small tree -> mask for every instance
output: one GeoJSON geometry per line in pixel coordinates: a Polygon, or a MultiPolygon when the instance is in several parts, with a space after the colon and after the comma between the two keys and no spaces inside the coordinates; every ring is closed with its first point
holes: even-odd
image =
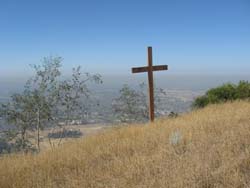
{"type": "Polygon", "coordinates": [[[6,119],[7,123],[11,124],[15,126],[17,130],[17,132],[15,135],[16,140],[16,144],[18,145],[17,149],[19,150],[19,149],[23,151],[29,148],[31,144],[27,138],[27,131],[32,129],[33,126],[35,121],[35,114],[32,108],[32,103],[30,100],[30,96],[25,92],[22,94],[15,94],[11,96],[11,101],[6,104],[2,104],[1,109],[1,115],[6,119]]]}
{"type": "MultiPolygon", "coordinates": [[[[122,89],[120,91],[120,96],[112,101],[112,108],[115,114],[116,114],[116,118],[120,120],[122,122],[129,122],[127,123],[134,122],[144,122],[148,120],[148,109],[147,96],[145,92],[145,84],[143,83],[139,85],[139,90],[131,89],[128,85],[124,85],[122,89]]],[[[155,96],[155,102],[156,114],[157,112],[157,107],[158,105],[161,101],[160,94],[166,95],[166,94],[163,89],[156,89],[155,96]]]]}
{"type": "MultiPolygon", "coordinates": [[[[122,89],[120,90],[120,94],[119,98],[114,99],[112,105],[113,110],[115,113],[117,118],[122,122],[124,122],[145,121],[146,120],[148,115],[147,112],[146,97],[142,90],[138,91],[135,90],[131,88],[127,85],[124,85],[122,89]]],[[[140,89],[144,86],[140,85],[140,89]]]]}
{"type": "MultiPolygon", "coordinates": [[[[90,111],[90,106],[88,105],[94,105],[94,101],[92,101],[91,100],[91,92],[87,84],[90,82],[98,84],[102,83],[101,75],[97,74],[92,75],[88,73],[83,74],[81,71],[81,67],[79,65],[77,68],[73,68],[72,75],[70,79],[62,81],[59,85],[58,102],[58,110],[60,113],[60,120],[62,120],[63,121],[65,125],[69,125],[72,120],[81,120],[85,119],[85,115],[90,111]],[[90,101],[93,103],[92,104],[88,102],[90,101]]],[[[64,133],[65,131],[63,126],[63,131],[60,132],[64,133]]],[[[60,144],[61,140],[61,138],[59,142],[58,144],[60,144]]],[[[61,135],[62,139],[64,135],[61,135]]]]}
{"type": "Polygon", "coordinates": [[[62,58],[60,57],[48,57],[43,59],[42,65],[32,65],[35,71],[35,76],[28,81],[26,85],[26,90],[30,95],[29,101],[32,103],[32,108],[35,115],[36,126],[37,136],[37,148],[40,152],[40,130],[42,129],[51,122],[55,120],[57,109],[56,111],[56,106],[58,99],[59,88],[58,81],[61,74],[60,70],[62,58]]]}
{"type": "Polygon", "coordinates": [[[83,74],[81,71],[81,67],[79,65],[77,68],[73,68],[72,75],[71,79],[66,80],[61,82],[59,86],[59,106],[61,110],[61,115],[67,125],[68,124],[73,120],[76,119],[84,119],[83,115],[87,113],[89,111],[88,104],[89,106],[88,100],[91,100],[91,92],[87,84],[91,82],[94,83],[98,84],[102,83],[101,76],[98,74],[92,75],[88,73],[83,74]]]}
{"type": "Polygon", "coordinates": [[[27,144],[20,146],[20,139],[16,139],[18,134],[16,130],[8,130],[4,131],[1,131],[0,134],[0,155],[2,154],[11,153],[13,151],[20,151],[21,149],[23,152],[25,147],[25,150],[30,149],[30,145],[29,144],[29,148],[27,144]]]}

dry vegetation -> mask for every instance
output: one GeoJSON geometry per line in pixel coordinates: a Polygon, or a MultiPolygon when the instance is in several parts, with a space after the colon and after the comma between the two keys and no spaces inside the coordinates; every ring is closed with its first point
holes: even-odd
{"type": "Polygon", "coordinates": [[[71,188],[78,187],[85,188],[90,187],[94,188],[103,187],[125,187],[129,188],[134,187],[206,187],[250,187],[250,103],[244,102],[237,102],[220,105],[216,105],[210,106],[202,110],[192,112],[175,119],[163,119],[159,120],[153,125],[147,126],[135,125],[127,127],[110,129],[96,135],[86,137],[87,138],[68,143],[52,151],[45,151],[37,155],[14,156],[7,156],[0,159],[0,188],[17,187],[66,187],[71,188]]]}

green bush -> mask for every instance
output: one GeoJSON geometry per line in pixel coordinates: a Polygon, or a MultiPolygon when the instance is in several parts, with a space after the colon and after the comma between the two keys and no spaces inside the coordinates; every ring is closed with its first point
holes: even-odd
{"type": "Polygon", "coordinates": [[[193,107],[196,108],[202,108],[208,105],[208,104],[212,104],[223,103],[229,101],[233,101],[239,99],[249,99],[250,97],[250,83],[247,81],[240,81],[237,85],[229,83],[223,85],[216,88],[213,88],[207,91],[204,95],[197,98],[195,100],[193,103],[193,107]]]}
{"type": "Polygon", "coordinates": [[[237,87],[236,92],[236,98],[243,99],[250,98],[250,83],[249,83],[246,81],[240,81],[237,87]]]}

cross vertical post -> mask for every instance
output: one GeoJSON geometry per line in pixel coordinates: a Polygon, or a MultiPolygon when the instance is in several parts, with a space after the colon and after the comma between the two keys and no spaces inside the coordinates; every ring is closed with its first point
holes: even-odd
{"type": "Polygon", "coordinates": [[[153,66],[152,53],[152,47],[148,47],[148,66],[144,67],[138,67],[132,68],[132,73],[137,73],[148,72],[148,76],[149,98],[149,118],[152,123],[154,120],[154,90],[153,75],[153,71],[157,71],[168,70],[168,65],[163,65],[153,66]]]}
{"type": "Polygon", "coordinates": [[[149,89],[148,87],[149,91],[149,117],[151,122],[155,121],[154,120],[154,94],[153,77],[153,68],[152,63],[153,65],[152,58],[152,47],[148,47],[148,79],[149,89]]]}

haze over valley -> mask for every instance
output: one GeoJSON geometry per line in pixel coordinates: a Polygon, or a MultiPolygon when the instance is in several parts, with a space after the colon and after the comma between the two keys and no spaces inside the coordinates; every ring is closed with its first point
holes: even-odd
{"type": "MultiPolygon", "coordinates": [[[[195,98],[205,93],[209,89],[228,82],[237,83],[241,80],[250,80],[250,75],[180,75],[168,75],[168,71],[163,74],[154,74],[155,82],[155,87],[163,89],[166,94],[161,96],[162,100],[160,104],[162,110],[159,112],[162,116],[167,115],[171,112],[180,113],[186,112],[191,109],[191,105],[195,98]]],[[[143,74],[137,76],[131,73],[126,75],[102,75],[103,84],[98,85],[90,84],[89,86],[96,101],[97,100],[99,105],[90,109],[91,111],[85,124],[111,124],[115,122],[114,114],[112,110],[112,102],[119,96],[119,92],[123,85],[127,84],[134,89],[138,89],[139,84],[144,82],[147,88],[147,76],[143,74]]],[[[24,76],[21,78],[8,78],[6,76],[0,80],[0,102],[4,103],[7,102],[12,94],[22,91],[27,78],[24,76]]],[[[7,127],[2,121],[0,128],[7,127]]]]}

